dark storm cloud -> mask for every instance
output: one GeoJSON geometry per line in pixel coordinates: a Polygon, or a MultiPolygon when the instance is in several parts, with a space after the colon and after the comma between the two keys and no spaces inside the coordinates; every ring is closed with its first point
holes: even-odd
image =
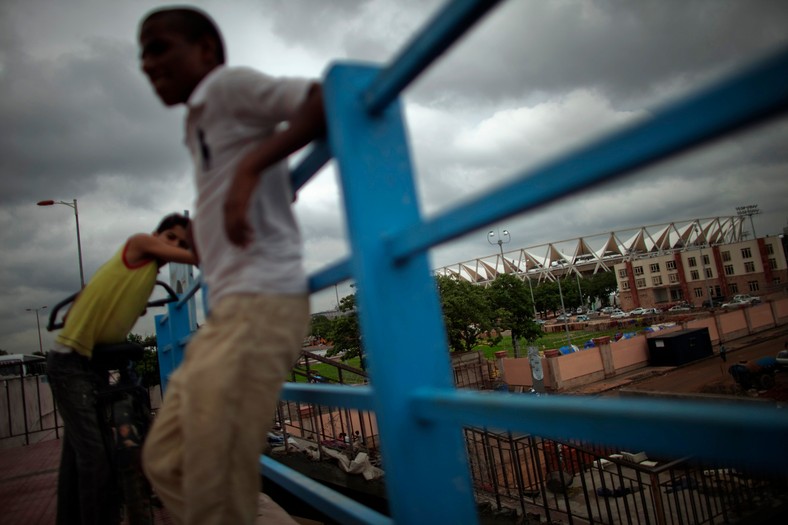
{"type": "Polygon", "coordinates": [[[788,41],[788,3],[780,0],[758,2],[705,0],[674,2],[647,0],[586,2],[564,1],[513,1],[504,3],[424,78],[422,96],[428,98],[431,91],[450,92],[479,101],[546,92],[553,94],[583,86],[602,89],[617,106],[633,100],[649,100],[673,84],[689,84],[735,67],[758,55],[788,41]]]}
{"type": "Polygon", "coordinates": [[[78,55],[64,54],[52,60],[35,60],[26,55],[6,52],[0,79],[0,117],[5,131],[0,137],[0,169],[4,190],[0,196],[0,203],[11,204],[29,200],[41,194],[42,184],[51,195],[80,195],[94,189],[101,175],[122,173],[135,177],[140,181],[161,176],[162,170],[172,170],[185,165],[186,157],[179,147],[181,131],[177,112],[164,112],[136,66],[134,45],[105,41],[91,41],[85,53],[78,55]]]}

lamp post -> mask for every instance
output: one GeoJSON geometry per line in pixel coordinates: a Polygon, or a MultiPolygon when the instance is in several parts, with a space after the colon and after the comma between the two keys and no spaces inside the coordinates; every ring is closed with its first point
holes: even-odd
{"type": "Polygon", "coordinates": [[[81,288],[85,287],[82,256],[80,232],[79,224],[77,198],[74,198],[72,204],[66,201],[44,200],[38,202],[37,206],[49,206],[59,204],[70,207],[74,210],[76,225],[76,229],[78,253],[81,288]]]}
{"type": "Polygon", "coordinates": [[[705,294],[708,298],[708,304],[711,309],[713,306],[711,291],[708,285],[708,276],[706,270],[706,266],[704,257],[702,249],[703,245],[700,242],[700,237],[701,229],[698,223],[695,224],[696,238],[696,242],[698,243],[700,256],[701,260],[701,265],[704,276],[704,280],[705,294]]]}
{"type": "MultiPolygon", "coordinates": [[[[502,232],[498,231],[498,238],[496,242],[492,240],[496,235],[495,231],[491,230],[488,232],[487,237],[488,242],[492,245],[497,244],[499,247],[504,273],[506,273],[506,269],[503,249],[503,245],[511,241],[511,237],[509,231],[505,229],[502,232]],[[506,240],[503,240],[505,236],[506,240]]],[[[534,315],[534,319],[537,319],[537,314],[531,280],[528,274],[528,269],[526,263],[526,277],[528,281],[530,294],[532,301],[534,315]]]]}
{"type": "Polygon", "coordinates": [[[38,308],[26,308],[26,311],[31,312],[29,311],[34,311],[36,315],[37,327],[38,332],[39,346],[41,354],[43,354],[43,349],[41,332],[40,325],[39,315],[39,311],[47,308],[47,306],[42,306],[38,308]]]}
{"type": "MultiPolygon", "coordinates": [[[[568,316],[565,308],[561,285],[560,281],[560,277],[557,277],[556,280],[558,284],[562,313],[564,320],[565,329],[569,346],[571,346],[571,339],[570,332],[568,326],[568,316]]],[[[563,271],[563,264],[559,263],[559,264],[563,271]]]]}

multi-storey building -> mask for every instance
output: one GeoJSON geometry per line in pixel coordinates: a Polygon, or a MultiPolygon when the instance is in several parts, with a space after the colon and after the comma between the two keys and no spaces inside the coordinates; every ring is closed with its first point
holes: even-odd
{"type": "Polygon", "coordinates": [[[632,309],[638,307],[657,307],[684,300],[697,306],[708,304],[710,299],[716,302],[740,293],[760,295],[779,289],[788,282],[788,266],[781,236],[768,236],[760,238],[723,244],[707,244],[701,239],[682,248],[667,253],[661,252],[636,255],[614,265],[619,291],[619,300],[623,309],[632,309]]]}

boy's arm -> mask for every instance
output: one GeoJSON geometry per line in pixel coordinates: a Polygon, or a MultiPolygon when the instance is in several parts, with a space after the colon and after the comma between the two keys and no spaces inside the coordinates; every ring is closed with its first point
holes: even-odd
{"type": "Polygon", "coordinates": [[[156,259],[162,265],[170,262],[174,262],[194,265],[198,264],[197,256],[192,251],[167,244],[156,237],[152,235],[140,233],[132,236],[128,239],[126,250],[126,262],[131,265],[134,265],[149,259],[156,259]]]}
{"type": "Polygon", "coordinates": [[[325,117],[323,106],[322,90],[319,84],[313,84],[304,102],[290,121],[286,129],[275,133],[250,152],[240,161],[229,190],[224,206],[224,225],[226,233],[233,244],[244,247],[250,242],[252,231],[247,219],[247,213],[249,200],[259,180],[262,171],[303,147],[314,139],[323,135],[325,131],[325,117]]]}

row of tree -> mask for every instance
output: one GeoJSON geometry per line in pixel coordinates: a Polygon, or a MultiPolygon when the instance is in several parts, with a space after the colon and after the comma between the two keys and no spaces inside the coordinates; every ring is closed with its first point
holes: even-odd
{"type": "MultiPolygon", "coordinates": [[[[560,311],[562,296],[564,306],[568,311],[591,305],[607,305],[611,293],[617,289],[615,275],[610,272],[603,272],[582,278],[570,276],[561,280],[560,284],[554,280],[530,285],[516,276],[509,274],[501,274],[487,286],[476,285],[463,280],[445,276],[436,277],[450,349],[457,352],[468,351],[478,345],[482,336],[490,339],[493,344],[500,341],[502,332],[511,331],[515,354],[519,355],[520,340],[533,341],[541,335],[541,328],[534,318],[534,309],[543,316],[560,311]]],[[[362,344],[357,315],[355,295],[343,297],[339,306],[340,315],[332,319],[325,316],[315,316],[312,321],[311,336],[330,341],[333,348],[327,352],[328,356],[341,355],[343,360],[362,356],[362,344]]]]}

